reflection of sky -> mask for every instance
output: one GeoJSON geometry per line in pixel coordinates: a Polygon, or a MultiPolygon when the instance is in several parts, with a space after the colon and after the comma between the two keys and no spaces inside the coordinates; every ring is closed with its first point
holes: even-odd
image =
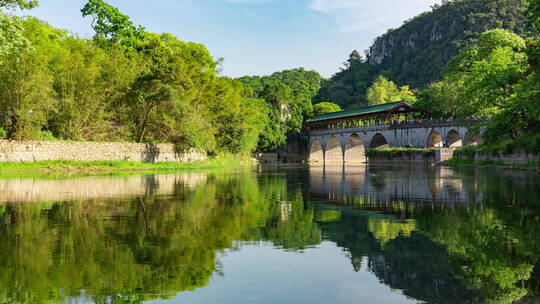
{"type": "MultiPolygon", "coordinates": [[[[230,76],[239,76],[257,74],[267,74],[280,70],[302,66],[308,69],[314,69],[326,76],[336,72],[354,48],[362,52],[370,46],[373,39],[388,29],[400,26],[403,21],[429,9],[430,5],[441,1],[438,0],[240,0],[106,0],[111,4],[120,8],[122,12],[128,14],[136,24],[141,24],[151,31],[172,33],[184,40],[199,42],[207,45],[214,56],[225,58],[224,73],[230,76]]],[[[29,13],[46,20],[59,27],[69,29],[83,35],[90,35],[92,31],[89,25],[90,19],[82,19],[80,12],[86,0],[41,0],[41,7],[29,13]]]]}
{"type": "Polygon", "coordinates": [[[155,304],[174,303],[216,303],[255,304],[308,303],[312,304],[343,303],[385,304],[416,303],[406,297],[399,291],[393,291],[387,286],[380,283],[375,275],[367,271],[367,265],[362,265],[362,270],[356,274],[349,259],[341,249],[331,242],[323,242],[320,246],[300,252],[283,251],[266,242],[260,245],[245,245],[238,251],[228,251],[219,258],[223,266],[224,277],[215,274],[208,286],[192,292],[186,292],[178,294],[177,298],[170,300],[150,301],[155,304]]]}

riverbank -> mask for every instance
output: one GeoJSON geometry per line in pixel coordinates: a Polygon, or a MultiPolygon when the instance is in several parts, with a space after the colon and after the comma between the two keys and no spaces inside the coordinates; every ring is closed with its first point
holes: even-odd
{"type": "Polygon", "coordinates": [[[248,165],[253,163],[252,159],[244,158],[222,157],[224,158],[213,158],[205,160],[192,162],[170,162],[152,163],[133,161],[80,161],[60,160],[48,161],[26,162],[0,162],[0,176],[23,174],[47,174],[58,173],[81,174],[124,172],[159,171],[193,170],[198,169],[229,168],[248,165]]]}
{"type": "Polygon", "coordinates": [[[512,169],[532,171],[540,171],[540,161],[533,161],[518,163],[506,163],[502,161],[498,160],[486,160],[476,161],[468,159],[454,158],[448,161],[447,165],[452,166],[482,168],[512,169]]]}

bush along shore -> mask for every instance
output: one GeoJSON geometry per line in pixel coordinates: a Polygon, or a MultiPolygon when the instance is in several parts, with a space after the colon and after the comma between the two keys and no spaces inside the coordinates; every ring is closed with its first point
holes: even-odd
{"type": "Polygon", "coordinates": [[[385,148],[370,149],[366,151],[366,156],[369,160],[370,163],[393,161],[398,162],[433,163],[437,162],[436,161],[436,149],[430,148],[403,148],[395,147],[397,148],[383,147],[385,148]]]}

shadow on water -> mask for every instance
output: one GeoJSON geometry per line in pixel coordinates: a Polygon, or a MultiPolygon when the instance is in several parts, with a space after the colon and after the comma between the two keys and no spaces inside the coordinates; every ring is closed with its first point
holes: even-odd
{"type": "Polygon", "coordinates": [[[428,303],[534,303],[540,292],[540,180],[537,175],[518,172],[467,169],[459,170],[435,166],[355,166],[287,167],[228,173],[193,173],[115,177],[90,177],[58,180],[16,179],[0,179],[0,303],[47,303],[81,299],[97,303],[139,303],[153,299],[173,299],[179,292],[195,290],[209,285],[213,276],[228,273],[222,268],[219,253],[226,249],[241,250],[250,243],[270,242],[278,250],[303,252],[328,240],[343,249],[354,271],[366,270],[384,284],[415,300],[428,303]]]}

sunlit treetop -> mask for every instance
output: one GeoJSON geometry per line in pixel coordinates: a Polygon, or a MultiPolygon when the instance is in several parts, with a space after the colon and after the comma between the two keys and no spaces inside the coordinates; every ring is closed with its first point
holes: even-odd
{"type": "Polygon", "coordinates": [[[89,0],[81,11],[84,17],[89,16],[93,18],[92,23],[92,27],[96,33],[95,38],[98,42],[108,41],[114,43],[119,43],[128,48],[132,48],[136,46],[138,42],[145,39],[146,32],[142,26],[135,26],[131,21],[128,16],[123,14],[116,8],[101,0],[89,0]]]}
{"type": "Polygon", "coordinates": [[[27,9],[31,9],[39,5],[39,0],[0,0],[0,8],[16,8],[27,9]]]}

